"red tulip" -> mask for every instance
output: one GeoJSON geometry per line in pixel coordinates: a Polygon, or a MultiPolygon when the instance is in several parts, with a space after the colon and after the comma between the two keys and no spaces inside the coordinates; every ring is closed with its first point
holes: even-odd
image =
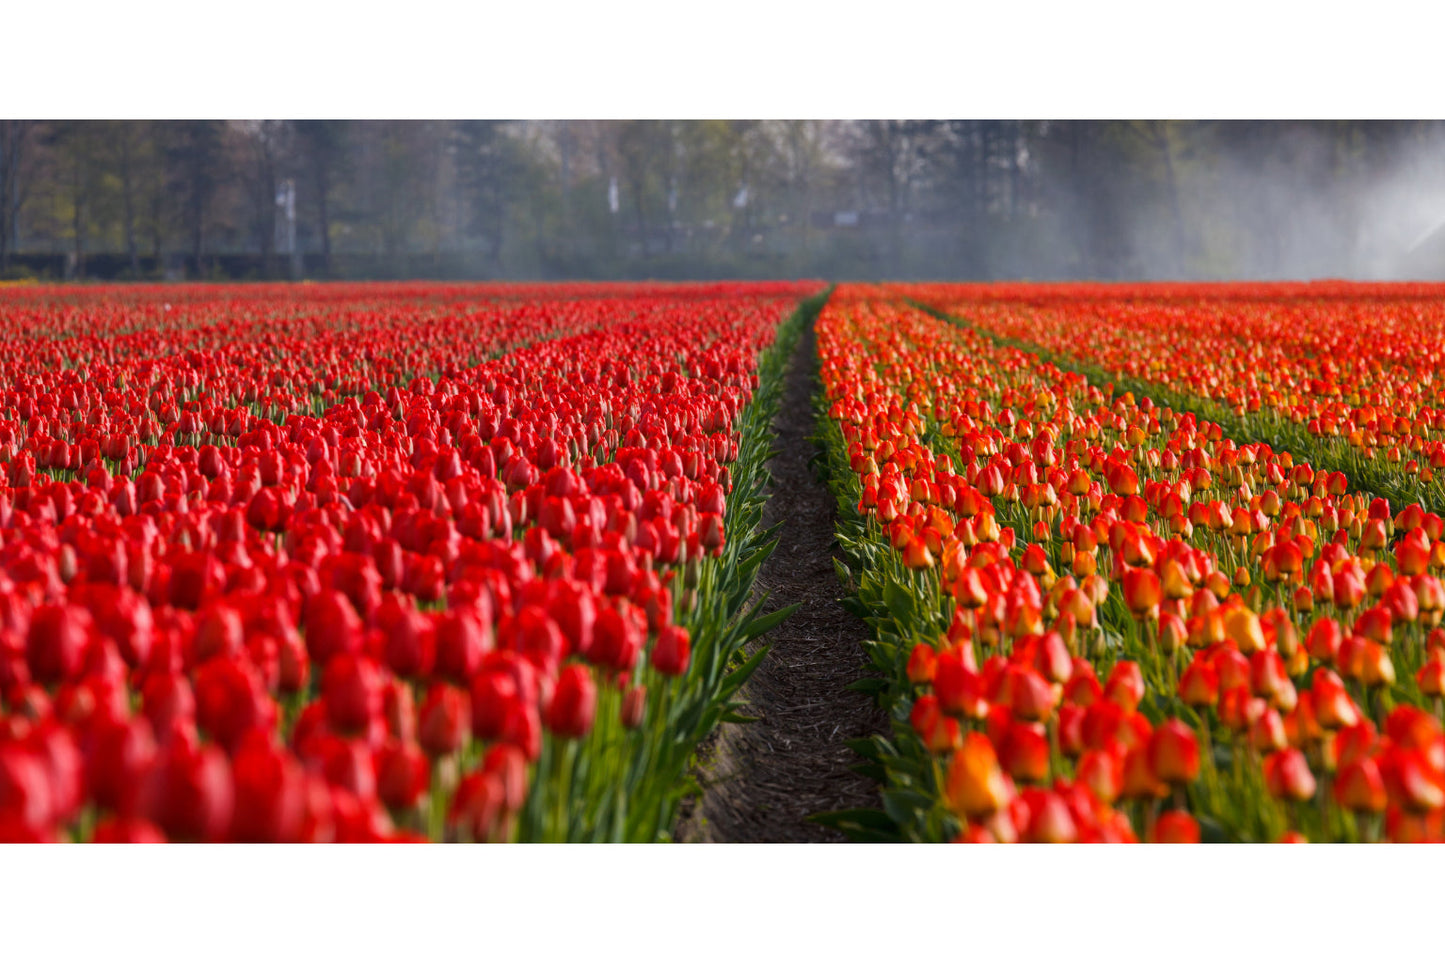
{"type": "Polygon", "coordinates": [[[667,625],[659,633],[651,654],[651,663],[658,672],[666,676],[680,676],[686,672],[690,661],[691,650],[689,633],[685,628],[675,625],[667,625]]]}
{"type": "Polygon", "coordinates": [[[1196,821],[1188,813],[1176,810],[1164,813],[1155,822],[1150,839],[1151,843],[1196,844],[1200,842],[1200,830],[1196,821]]]}
{"type": "Polygon", "coordinates": [[[110,817],[98,823],[92,836],[92,842],[100,844],[162,844],[168,842],[165,835],[157,826],[143,819],[121,817],[110,817]]]}
{"type": "Polygon", "coordinates": [[[469,608],[453,608],[438,616],[436,625],[435,673],[448,681],[463,684],[468,681],[480,665],[482,659],[492,646],[489,622],[490,606],[469,608]]]}
{"type": "Polygon", "coordinates": [[[340,732],[356,732],[366,729],[371,722],[381,716],[383,708],[383,677],[381,668],[370,657],[341,652],[328,662],[323,678],[322,691],[328,722],[340,732]]]}
{"type": "Polygon", "coordinates": [[[471,703],[466,693],[449,685],[437,682],[429,690],[419,712],[418,738],[423,748],[434,758],[458,751],[465,743],[471,730],[471,703]]]}
{"type": "Polygon", "coordinates": [[[596,690],[591,673],[585,666],[573,664],[564,667],[558,677],[557,684],[547,715],[547,726],[556,735],[565,739],[582,739],[591,730],[596,708],[596,690]]]}
{"type": "Polygon", "coordinates": [[[154,823],[172,840],[220,842],[224,840],[229,829],[234,807],[234,787],[230,767],[224,754],[216,747],[195,747],[176,741],[159,755],[137,789],[138,803],[131,811],[154,823]]]}
{"type": "Polygon", "coordinates": [[[385,805],[394,810],[405,810],[416,806],[427,791],[430,778],[430,767],[426,757],[417,745],[393,741],[383,747],[376,755],[377,786],[378,796],[385,805]]]}
{"type": "Polygon", "coordinates": [[[230,835],[232,842],[299,842],[303,840],[306,799],[306,779],[300,763],[288,753],[271,745],[264,735],[256,733],[246,739],[233,757],[232,770],[235,792],[235,806],[230,835]]]}
{"type": "Polygon", "coordinates": [[[31,676],[37,682],[43,685],[52,685],[75,677],[81,669],[93,630],[93,621],[85,609],[69,605],[43,605],[36,609],[30,619],[26,645],[26,657],[31,676]]]}

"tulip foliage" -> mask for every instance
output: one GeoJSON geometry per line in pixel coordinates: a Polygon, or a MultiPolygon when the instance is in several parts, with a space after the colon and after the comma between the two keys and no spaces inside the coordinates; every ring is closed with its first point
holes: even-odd
{"type": "MultiPolygon", "coordinates": [[[[1393,505],[1347,474],[1310,461],[1318,446],[1293,454],[1252,437],[1239,438],[1197,412],[1089,378],[1051,351],[1023,350],[1042,308],[1067,313],[1076,302],[1032,289],[840,288],[818,320],[824,442],[847,561],[839,570],[875,631],[869,650],[882,678],[872,684],[892,713],[892,732],[855,746],[884,784],[885,812],[848,811],[822,817],[858,837],[977,841],[1438,840],[1445,834],[1445,737],[1440,722],[1445,684],[1445,519],[1417,501],[1393,505]],[[960,304],[965,298],[978,327],[950,322],[909,302],[960,304]]],[[[1258,357],[1248,331],[1234,334],[1239,356],[1258,357]]]]}
{"type": "Polygon", "coordinates": [[[733,706],[733,696],[752,665],[741,648],[781,618],[747,608],[753,576],[772,543],[759,524],[769,434],[785,353],[815,301],[796,306],[817,284],[486,287],[371,285],[4,290],[0,301],[0,840],[199,841],[649,840],[667,837],[694,746],[733,706]]]}

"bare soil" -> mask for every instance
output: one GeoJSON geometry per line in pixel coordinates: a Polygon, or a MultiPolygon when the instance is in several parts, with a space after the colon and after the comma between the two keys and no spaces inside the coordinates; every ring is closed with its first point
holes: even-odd
{"type": "Polygon", "coordinates": [[[790,361],[781,409],[775,420],[778,452],[769,463],[772,482],[763,523],[784,522],[777,548],[759,573],[756,591],[768,593],[769,609],[799,603],[798,612],[756,643],[772,649],[742,691],[755,722],[723,725],[696,775],[704,788],[700,801],[686,808],[676,838],[687,841],[728,842],[842,842],[841,832],[806,822],[808,815],[833,810],[880,806],[877,783],[850,770],[861,761],[846,745],[846,741],[885,731],[886,718],[869,695],[845,689],[849,683],[872,674],[859,641],[867,637],[867,625],[841,607],[842,588],[834,571],[836,500],[812,469],[814,417],[812,398],[818,384],[815,339],[810,325],[790,361]]]}

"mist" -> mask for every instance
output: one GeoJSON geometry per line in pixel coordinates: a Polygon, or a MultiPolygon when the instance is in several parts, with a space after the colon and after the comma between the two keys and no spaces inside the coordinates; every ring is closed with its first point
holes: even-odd
{"type": "Polygon", "coordinates": [[[28,121],[0,120],[0,279],[135,279],[435,278],[442,279],[766,278],[995,280],[1445,279],[1445,127],[1439,122],[1289,121],[800,120],[796,121],[28,121]]]}

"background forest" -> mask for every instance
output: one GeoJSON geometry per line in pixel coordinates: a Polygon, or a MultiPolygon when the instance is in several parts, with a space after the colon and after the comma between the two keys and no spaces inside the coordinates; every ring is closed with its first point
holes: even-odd
{"type": "Polygon", "coordinates": [[[1445,277],[1445,126],[1438,122],[950,121],[66,121],[0,120],[0,278],[644,278],[791,277],[938,279],[1445,277]]]}

